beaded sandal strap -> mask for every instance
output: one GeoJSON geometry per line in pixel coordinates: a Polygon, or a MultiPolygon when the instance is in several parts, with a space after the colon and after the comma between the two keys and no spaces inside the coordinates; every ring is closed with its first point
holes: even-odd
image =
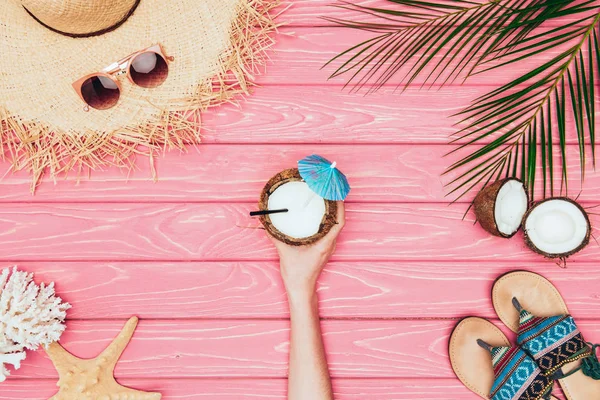
{"type": "Polygon", "coordinates": [[[495,377],[490,397],[491,400],[549,400],[551,397],[552,388],[554,381],[551,377],[544,375],[533,359],[529,356],[521,349],[517,347],[493,347],[482,340],[478,340],[478,344],[491,353],[495,377]]]}
{"type": "Polygon", "coordinates": [[[572,375],[577,372],[582,371],[583,374],[595,380],[600,380],[600,362],[597,355],[597,349],[600,345],[594,344],[588,342],[587,344],[591,347],[592,351],[591,355],[587,357],[582,359],[581,365],[575,368],[567,373],[563,373],[560,369],[553,374],[552,378],[557,380],[559,379],[563,379],[572,375]]]}
{"type": "Polygon", "coordinates": [[[552,375],[554,379],[561,379],[581,369],[585,375],[600,380],[600,364],[595,351],[597,346],[589,344],[585,341],[572,316],[568,315],[560,315],[549,317],[537,317],[522,307],[517,299],[513,297],[513,305],[519,312],[520,318],[517,342],[537,363],[543,374],[552,375]],[[581,358],[583,365],[568,374],[563,374],[560,370],[563,366],[581,358]]]}

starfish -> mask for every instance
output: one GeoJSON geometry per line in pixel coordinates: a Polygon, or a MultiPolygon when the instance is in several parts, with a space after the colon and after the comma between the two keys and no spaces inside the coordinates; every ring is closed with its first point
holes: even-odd
{"type": "Polygon", "coordinates": [[[162,394],[140,391],[125,387],[117,383],[114,377],[114,369],[121,355],[131,339],[138,322],[138,317],[132,317],[127,322],[121,332],[103,352],[94,359],[81,359],[67,352],[61,345],[56,342],[51,343],[46,350],[59,375],[59,380],[57,384],[59,391],[50,400],[136,400],[160,400],[162,394]]]}

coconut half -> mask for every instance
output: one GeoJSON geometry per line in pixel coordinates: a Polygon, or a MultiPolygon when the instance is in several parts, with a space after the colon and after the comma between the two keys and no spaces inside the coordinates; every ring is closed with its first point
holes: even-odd
{"type": "Polygon", "coordinates": [[[259,210],[289,209],[287,213],[264,215],[260,217],[261,222],[267,231],[275,238],[285,243],[296,246],[307,245],[314,243],[326,235],[336,223],[337,209],[337,202],[326,200],[315,194],[302,179],[297,169],[289,169],[281,172],[269,180],[262,191],[259,203],[259,210]]]}
{"type": "Polygon", "coordinates": [[[547,199],[536,204],[528,211],[523,220],[523,226],[525,234],[525,241],[528,247],[538,253],[550,258],[567,257],[578,252],[586,246],[589,242],[591,227],[588,215],[582,207],[573,200],[563,197],[547,199]]]}
{"type": "Polygon", "coordinates": [[[506,238],[512,237],[518,230],[521,225],[523,217],[527,211],[528,203],[528,195],[525,189],[522,181],[514,178],[510,178],[497,181],[481,190],[475,198],[473,205],[477,220],[486,231],[494,235],[506,238]]]}

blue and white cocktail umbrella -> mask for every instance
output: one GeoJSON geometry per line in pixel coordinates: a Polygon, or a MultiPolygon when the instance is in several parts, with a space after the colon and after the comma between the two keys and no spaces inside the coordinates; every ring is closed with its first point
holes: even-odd
{"type": "Polygon", "coordinates": [[[301,176],[310,189],[322,198],[333,201],[341,201],[345,199],[349,193],[351,188],[345,175],[336,168],[336,162],[331,162],[318,155],[314,154],[303,159],[298,162],[298,169],[301,176]]]}
{"type": "MultiPolygon", "coordinates": [[[[343,173],[336,168],[337,163],[333,163],[318,155],[312,155],[298,161],[298,169],[302,178],[312,193],[307,199],[304,205],[304,209],[318,196],[324,199],[334,201],[340,201],[345,199],[350,191],[350,187],[346,177],[343,173]]],[[[254,216],[283,213],[290,211],[286,208],[279,209],[252,211],[249,215],[254,216]]]]}

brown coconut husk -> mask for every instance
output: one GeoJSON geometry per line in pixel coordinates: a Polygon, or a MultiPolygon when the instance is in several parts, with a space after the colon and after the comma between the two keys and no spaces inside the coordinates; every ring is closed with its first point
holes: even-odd
{"type": "MultiPolygon", "coordinates": [[[[502,186],[509,181],[514,180],[514,181],[523,182],[515,178],[507,178],[505,179],[499,180],[481,190],[476,196],[473,203],[473,208],[478,222],[479,222],[483,229],[493,235],[504,238],[510,238],[518,232],[518,229],[513,233],[509,235],[499,231],[495,217],[495,205],[497,196],[502,186]]],[[[527,202],[529,205],[529,196],[526,190],[527,202]]]]}
{"type": "Polygon", "coordinates": [[[542,255],[547,258],[553,259],[558,258],[565,259],[572,255],[577,253],[587,246],[589,243],[591,232],[591,223],[588,214],[578,203],[571,199],[566,197],[553,197],[555,198],[550,198],[537,202],[530,207],[523,217],[522,224],[522,228],[524,232],[524,240],[527,247],[536,253],[542,255]],[[568,202],[575,205],[582,213],[585,217],[588,229],[585,237],[581,244],[576,248],[569,252],[565,253],[548,253],[541,250],[536,247],[529,237],[525,228],[525,223],[528,217],[535,208],[544,203],[551,200],[560,200],[568,202]]]}
{"type": "MultiPolygon", "coordinates": [[[[318,233],[312,236],[300,239],[291,237],[280,232],[272,223],[269,215],[264,215],[260,216],[260,221],[269,234],[278,240],[292,246],[301,246],[310,245],[316,242],[328,234],[332,227],[337,224],[337,204],[335,201],[325,200],[325,205],[326,211],[320,226],[318,233]]],[[[268,200],[270,195],[280,186],[286,183],[294,181],[302,181],[302,178],[297,168],[285,170],[277,174],[270,179],[262,190],[258,206],[259,210],[268,210],[268,200]]]]}

